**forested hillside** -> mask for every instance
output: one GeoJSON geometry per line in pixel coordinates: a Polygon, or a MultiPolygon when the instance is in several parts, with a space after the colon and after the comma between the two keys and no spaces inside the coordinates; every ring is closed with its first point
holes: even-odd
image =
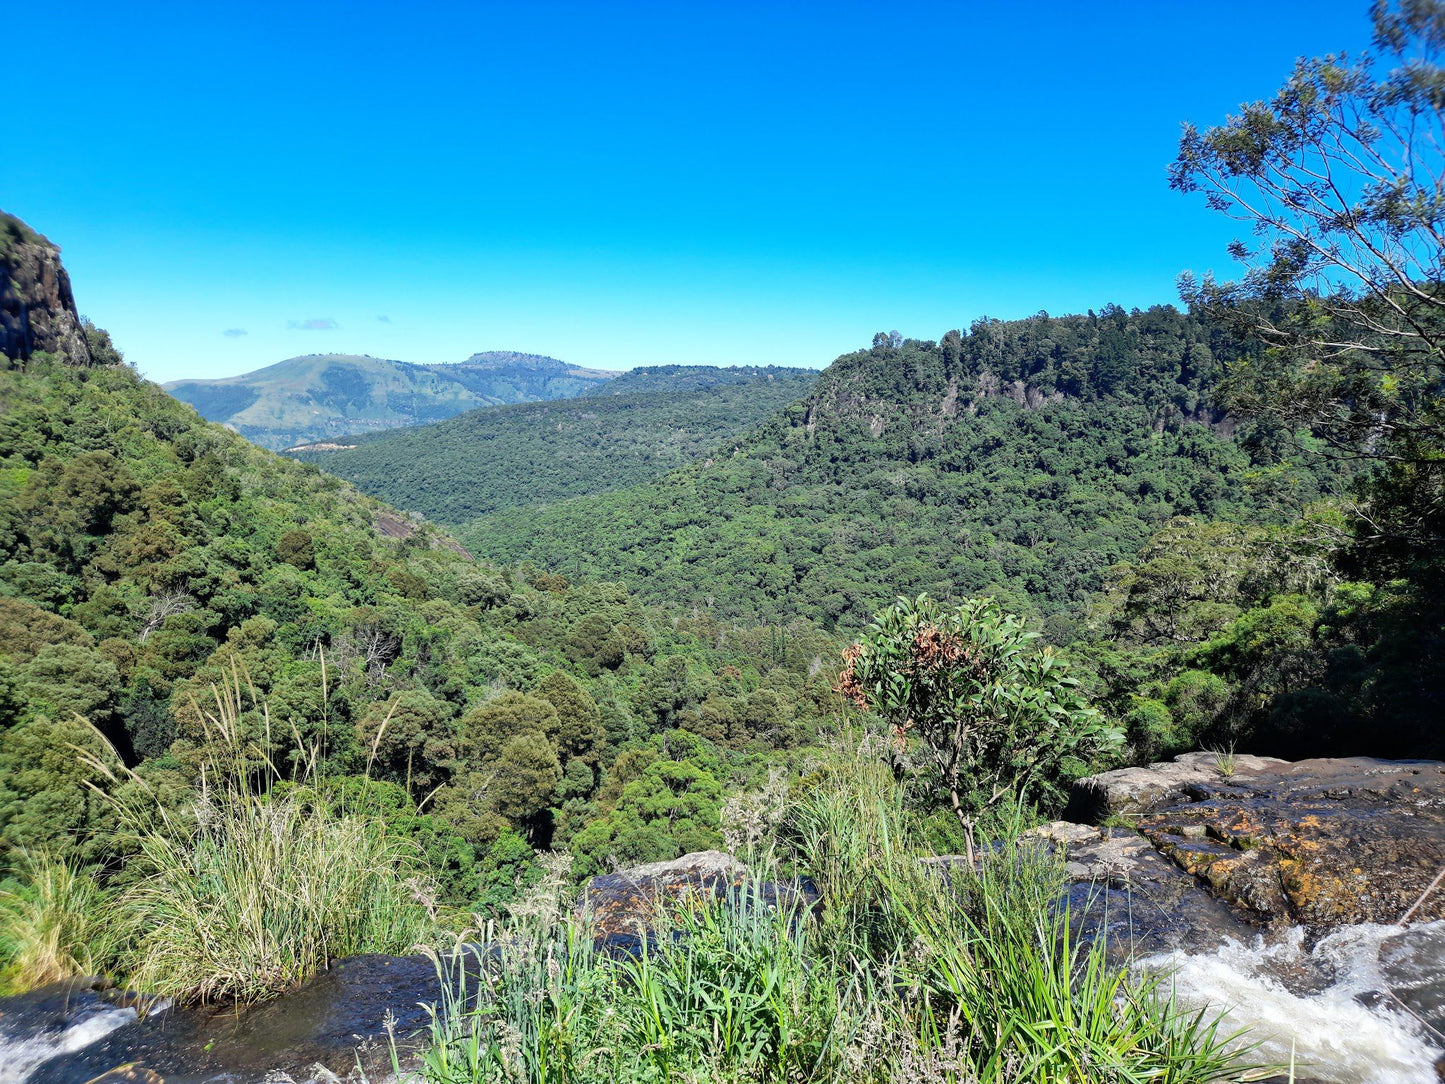
{"type": "Polygon", "coordinates": [[[227,424],[255,443],[276,450],[302,442],[330,439],[353,433],[433,422],[481,406],[566,398],[607,383],[616,373],[580,368],[552,358],[509,351],[493,351],[476,354],[461,363],[425,365],[358,355],[318,354],[295,357],[237,377],[172,381],[164,386],[173,396],[194,406],[206,419],[227,424]]]}
{"type": "Polygon", "coordinates": [[[620,374],[606,383],[587,390],[583,394],[588,396],[613,395],[641,392],[684,392],[749,383],[760,380],[771,381],[795,379],[815,380],[818,370],[771,366],[658,365],[638,367],[620,374]]]}
{"type": "Polygon", "coordinates": [[[989,593],[1011,608],[1050,619],[1054,637],[1067,641],[1086,597],[1103,585],[1105,570],[1136,552],[1155,530],[1176,515],[1263,520],[1287,517],[1344,480],[1337,472],[1312,472],[1261,427],[1239,428],[1210,402],[1222,366],[1246,350],[1216,326],[1166,306],[1128,313],[1114,306],[1088,315],[977,322],[965,336],[953,331],[939,343],[878,338],[872,349],[842,357],[824,372],[813,392],[701,463],[620,492],[490,514],[464,525],[460,535],[476,552],[503,561],[527,560],[577,576],[623,575],[645,599],[700,606],[722,614],[784,619],[802,615],[827,625],[858,625],[894,595],[925,590],[942,597],[989,593]]]}
{"type": "Polygon", "coordinates": [[[805,631],[724,629],[708,619],[666,617],[608,582],[573,587],[559,576],[476,563],[436,529],[414,523],[312,467],[280,458],[201,418],[125,366],[101,334],[91,331],[91,347],[104,364],[84,369],[43,351],[0,370],[0,861],[13,862],[24,852],[110,864],[119,856],[115,808],[89,790],[132,786],[97,774],[76,750],[107,760],[99,733],[164,801],[183,807],[204,763],[216,763],[218,690],[235,706],[243,739],[286,774],[307,758],[309,775],[340,795],[359,785],[399,832],[425,851],[446,903],[474,909],[506,899],[529,874],[533,845],[571,850],[582,873],[616,861],[657,860],[719,843],[722,791],[808,737],[832,700],[827,674],[810,677],[828,641],[805,631]]]}
{"type": "Polygon", "coordinates": [[[387,501],[445,523],[456,524],[496,510],[603,492],[647,481],[705,456],[728,440],[809,392],[818,375],[813,370],[673,366],[626,373],[583,398],[476,410],[433,425],[342,439],[335,450],[290,449],[288,454],[307,460],[387,501]]]}

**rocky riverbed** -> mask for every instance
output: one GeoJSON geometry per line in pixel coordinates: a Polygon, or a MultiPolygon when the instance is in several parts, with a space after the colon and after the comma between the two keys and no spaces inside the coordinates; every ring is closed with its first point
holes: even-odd
{"type": "MultiPolygon", "coordinates": [[[[1069,873],[1071,913],[1086,936],[1107,936],[1112,951],[1135,968],[1161,976],[1185,1003],[1227,1012],[1230,1023],[1249,1027],[1269,1058],[1297,1061],[1297,1079],[1349,1084],[1425,1084],[1437,1080],[1445,1044],[1445,891],[1434,879],[1445,866],[1445,763],[1350,759],[1291,762],[1193,753],[1169,763],[1105,773],[1075,785],[1066,820],[1039,827],[1033,838],[1064,855],[1069,873]]],[[[438,988],[432,962],[424,957],[344,960],[302,991],[242,1013],[155,1009],[142,1020],[126,999],[76,983],[0,1001],[0,1084],[84,1084],[91,1081],[196,1084],[337,1080],[365,1069],[373,1081],[387,1075],[387,1029],[404,1036],[421,1025],[438,988]]],[[[695,891],[723,893],[748,878],[748,868],[728,854],[705,852],[593,879],[584,896],[603,934],[623,950],[644,929],[657,899],[695,891]]],[[[805,886],[769,886],[772,893],[808,892],[805,886]]]]}
{"type": "Polygon", "coordinates": [[[1166,763],[1105,773],[1075,784],[1066,820],[1043,826],[1035,834],[1067,857],[1073,910],[1086,934],[1107,933],[1112,948],[1138,968],[1165,976],[1183,1002],[1227,1011],[1227,1027],[1248,1028],[1267,1058],[1298,1063],[1300,1079],[1360,1084],[1426,1084],[1440,1079],[1445,1030],[1445,887],[1434,882],[1445,865],[1445,764],[1356,758],[1296,761],[1196,753],[1166,763]]]}

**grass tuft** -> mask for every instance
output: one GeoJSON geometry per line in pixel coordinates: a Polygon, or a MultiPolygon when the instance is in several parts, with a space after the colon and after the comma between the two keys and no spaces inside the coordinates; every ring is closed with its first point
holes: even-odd
{"type": "Polygon", "coordinates": [[[374,823],[359,817],[329,815],[292,794],[282,798],[258,796],[235,784],[222,786],[201,804],[189,833],[144,835],[130,868],[139,877],[121,900],[133,927],[144,932],[131,945],[123,969],[140,987],[186,1003],[260,1000],[301,984],[333,959],[363,952],[405,952],[426,935],[428,914],[407,879],[413,856],[374,823]]]}
{"type": "Polygon", "coordinates": [[[18,872],[22,887],[0,892],[0,944],[4,945],[8,962],[0,979],[0,990],[19,991],[70,978],[97,974],[111,954],[115,934],[107,932],[108,903],[93,870],[40,855],[26,856],[18,872]]]}

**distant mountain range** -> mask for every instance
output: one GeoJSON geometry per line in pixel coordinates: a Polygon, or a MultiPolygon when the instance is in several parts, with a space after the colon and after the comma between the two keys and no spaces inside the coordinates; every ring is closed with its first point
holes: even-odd
{"type": "Polygon", "coordinates": [[[320,354],[295,357],[255,371],[230,378],[174,381],[163,385],[172,396],[193,406],[204,418],[230,426],[256,444],[275,450],[309,442],[325,441],[353,434],[438,421],[477,407],[570,398],[600,388],[618,376],[618,372],[581,368],[550,357],[506,351],[487,351],[457,363],[419,364],[362,355],[320,354]]]}

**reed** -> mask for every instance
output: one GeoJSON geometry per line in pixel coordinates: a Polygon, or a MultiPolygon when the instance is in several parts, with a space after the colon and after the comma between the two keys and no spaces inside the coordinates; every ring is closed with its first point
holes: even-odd
{"type": "Polygon", "coordinates": [[[0,974],[0,990],[19,991],[74,977],[93,975],[107,967],[116,945],[115,931],[109,925],[109,900],[99,886],[95,871],[38,854],[25,856],[16,872],[18,887],[0,892],[0,942],[7,962],[0,974]]]}

